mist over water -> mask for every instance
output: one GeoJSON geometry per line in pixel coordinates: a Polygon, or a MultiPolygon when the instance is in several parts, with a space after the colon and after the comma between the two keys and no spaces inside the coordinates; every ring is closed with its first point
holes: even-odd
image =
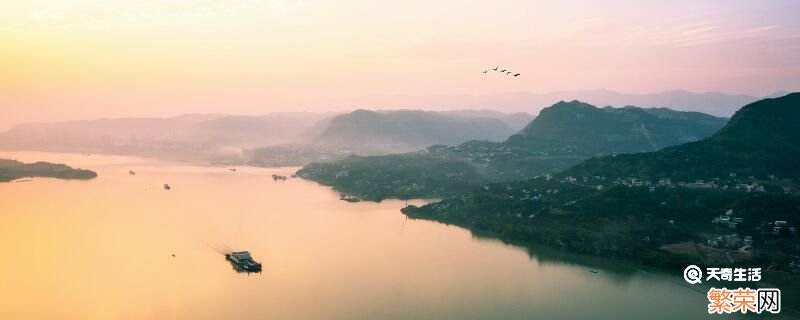
{"type": "Polygon", "coordinates": [[[339,200],[336,192],[300,178],[275,183],[272,173],[290,175],[296,168],[271,169],[240,167],[234,173],[226,167],[203,167],[122,157],[23,152],[0,153],[0,157],[27,161],[46,159],[98,171],[99,177],[85,182],[35,178],[27,183],[0,183],[0,319],[235,319],[584,319],[591,318],[638,319],[703,319],[707,302],[704,293],[687,288],[680,275],[641,270],[625,264],[544,249],[532,251],[473,236],[466,230],[433,222],[406,219],[399,211],[405,201],[347,203],[339,200]],[[236,273],[222,253],[247,249],[264,268],[261,274],[236,273]],[[173,187],[169,191],[162,189],[165,182],[173,187]]]}

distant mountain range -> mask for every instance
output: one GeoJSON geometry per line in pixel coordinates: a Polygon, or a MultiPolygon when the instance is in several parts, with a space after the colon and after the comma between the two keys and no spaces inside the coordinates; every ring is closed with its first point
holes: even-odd
{"type": "Polygon", "coordinates": [[[487,110],[464,110],[435,112],[415,110],[370,111],[361,109],[321,121],[315,127],[316,133],[313,138],[308,139],[309,143],[288,144],[263,147],[245,150],[241,157],[241,162],[254,166],[296,166],[316,162],[328,162],[342,159],[352,154],[367,155],[377,155],[420,150],[433,144],[457,144],[473,139],[489,141],[500,141],[522,128],[533,116],[526,113],[514,113],[510,114],[487,110]]]}
{"type": "Polygon", "coordinates": [[[388,153],[418,150],[434,144],[456,144],[471,140],[502,141],[515,132],[507,123],[497,118],[483,117],[481,113],[472,113],[473,117],[465,117],[466,112],[456,113],[442,113],[412,110],[381,111],[357,110],[350,113],[337,116],[330,123],[327,129],[313,140],[314,144],[369,151],[378,150],[388,153]]]}
{"type": "Polygon", "coordinates": [[[703,140],[667,148],[656,152],[624,155],[592,159],[565,171],[565,175],[586,176],[602,175],[611,178],[622,178],[631,177],[643,179],[668,178],[683,180],[725,178],[733,175],[763,178],[771,174],[780,178],[800,179],[800,168],[797,164],[800,155],[800,93],[793,93],[779,98],[766,99],[746,105],[732,117],[728,124],[711,137],[703,140]]]}
{"type": "Polygon", "coordinates": [[[439,111],[440,114],[468,118],[491,118],[498,119],[504,122],[516,132],[526,126],[529,122],[535,118],[535,115],[525,112],[505,113],[486,109],[480,110],[472,110],[466,109],[464,110],[439,111]]]}
{"type": "Polygon", "coordinates": [[[318,123],[331,114],[301,113],[277,113],[264,116],[194,115],[185,115],[168,118],[129,118],[74,121],[51,123],[39,123],[18,125],[0,135],[0,148],[5,149],[120,154],[193,161],[200,161],[225,154],[239,154],[240,149],[299,140],[318,123]]]}
{"type": "Polygon", "coordinates": [[[740,107],[763,98],[776,97],[786,95],[788,91],[778,91],[767,96],[761,97],[711,92],[699,93],[682,90],[676,90],[645,94],[630,94],[607,90],[577,90],[573,91],[560,91],[545,93],[537,93],[521,92],[479,95],[419,96],[378,96],[362,98],[354,101],[358,105],[378,105],[390,108],[423,108],[436,110],[445,108],[484,109],[489,109],[507,112],[515,112],[519,111],[534,113],[561,100],[578,100],[598,106],[608,106],[621,107],[632,105],[643,107],[663,107],[681,111],[695,111],[722,117],[729,117],[740,107]]]}
{"type": "Polygon", "coordinates": [[[263,116],[201,115],[185,115],[168,118],[134,118],[106,119],[18,125],[0,135],[0,149],[32,150],[133,155],[166,159],[201,162],[248,163],[255,165],[298,165],[313,160],[326,159],[330,155],[359,153],[372,154],[417,150],[432,144],[444,143],[455,144],[472,139],[503,140],[515,132],[534,116],[523,113],[508,114],[485,110],[468,110],[436,112],[405,110],[376,112],[364,110],[337,115],[330,113],[276,113],[263,116]]]}
{"type": "Polygon", "coordinates": [[[577,101],[557,103],[545,109],[521,131],[503,142],[472,141],[453,147],[441,145],[433,146],[423,152],[367,157],[354,156],[337,162],[308,165],[298,172],[301,176],[333,186],[339,190],[377,201],[389,197],[436,197],[456,194],[486,182],[524,179],[564,169],[592,156],[618,153],[652,151],[668,146],[697,140],[711,135],[725,124],[726,119],[693,112],[680,112],[667,109],[619,108],[599,108],[577,101]]]}

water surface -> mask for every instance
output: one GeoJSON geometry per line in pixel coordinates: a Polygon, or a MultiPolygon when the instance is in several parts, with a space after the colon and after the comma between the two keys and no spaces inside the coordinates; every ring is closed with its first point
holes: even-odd
{"type": "Polygon", "coordinates": [[[684,284],[680,275],[651,272],[599,259],[543,250],[533,252],[491,240],[476,238],[467,230],[428,221],[408,220],[399,211],[405,202],[350,203],[338,200],[338,195],[328,188],[298,178],[276,183],[271,178],[272,173],[292,174],[293,168],[273,169],[238,167],[236,173],[221,167],[203,167],[122,157],[22,152],[3,152],[0,157],[26,161],[47,160],[95,170],[100,176],[90,182],[35,178],[28,182],[0,183],[0,319],[592,319],[707,319],[705,294],[684,284]],[[228,250],[248,250],[265,265],[261,274],[236,273],[221,253],[228,250]],[[170,183],[172,190],[163,190],[163,183],[170,183]]]}

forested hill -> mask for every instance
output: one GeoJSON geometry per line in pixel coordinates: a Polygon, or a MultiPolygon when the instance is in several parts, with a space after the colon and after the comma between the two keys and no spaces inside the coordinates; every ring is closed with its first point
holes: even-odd
{"type": "Polygon", "coordinates": [[[734,115],[726,126],[710,137],[696,142],[671,147],[655,152],[602,157],[589,160],[565,171],[563,175],[582,176],[601,176],[613,178],[624,178],[631,177],[644,179],[667,178],[691,181],[701,179],[705,180],[735,176],[746,176],[800,179],[800,169],[796,162],[800,156],[800,93],[793,93],[782,97],[761,100],[745,106],[734,115]]]}
{"type": "Polygon", "coordinates": [[[434,146],[420,152],[381,156],[361,157],[355,156],[335,162],[306,165],[299,173],[303,177],[331,186],[340,191],[373,200],[395,197],[403,198],[451,196],[485,183],[527,179],[536,176],[565,169],[593,156],[626,152],[643,152],[704,138],[724,126],[725,119],[692,112],[679,112],[666,109],[621,108],[599,108],[577,101],[558,103],[546,109],[520,132],[504,142],[470,141],[457,146],[434,146]]]}
{"type": "Polygon", "coordinates": [[[599,154],[653,151],[669,146],[699,140],[712,134],[724,126],[726,119],[695,112],[681,112],[663,108],[651,109],[634,107],[616,108],[607,107],[600,108],[578,101],[564,102],[562,101],[544,110],[517,135],[509,139],[508,143],[549,150],[580,153],[590,155],[599,154]]]}

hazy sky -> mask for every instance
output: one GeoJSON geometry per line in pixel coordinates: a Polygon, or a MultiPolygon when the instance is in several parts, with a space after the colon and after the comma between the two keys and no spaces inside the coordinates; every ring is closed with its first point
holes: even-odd
{"type": "Polygon", "coordinates": [[[645,93],[674,89],[765,95],[775,90],[800,90],[800,1],[486,1],[262,0],[147,0],[129,1],[4,0],[0,4],[0,127],[21,121],[217,112],[251,114],[297,110],[343,110],[354,97],[385,95],[458,95],[525,91],[539,92],[604,88],[629,93],[645,93]],[[497,63],[524,74],[517,78],[482,75],[480,71],[497,63]]]}

